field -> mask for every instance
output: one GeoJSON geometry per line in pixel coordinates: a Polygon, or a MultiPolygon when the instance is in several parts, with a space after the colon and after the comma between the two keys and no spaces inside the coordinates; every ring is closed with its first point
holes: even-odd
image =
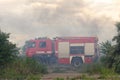
{"type": "Polygon", "coordinates": [[[85,65],[78,68],[74,68],[73,66],[67,65],[53,65],[55,66],[51,65],[53,66],[48,66],[48,74],[43,75],[41,79],[42,80],[81,80],[79,79],[83,80],[81,79],[90,80],[98,80],[99,78],[99,80],[103,79],[108,80],[119,80],[120,76],[111,72],[107,71],[108,70],[103,70],[103,74],[98,74],[97,71],[98,73],[97,69],[95,72],[93,69],[93,73],[89,72],[91,71],[87,72],[88,66],[90,69],[90,66],[89,65],[85,65]]]}
{"type": "Polygon", "coordinates": [[[46,74],[43,76],[41,80],[54,80],[60,78],[62,79],[63,77],[63,79],[72,78],[80,76],[80,73],[75,70],[75,68],[69,65],[53,65],[55,66],[51,65],[53,66],[48,66],[48,74],[46,74]]]}

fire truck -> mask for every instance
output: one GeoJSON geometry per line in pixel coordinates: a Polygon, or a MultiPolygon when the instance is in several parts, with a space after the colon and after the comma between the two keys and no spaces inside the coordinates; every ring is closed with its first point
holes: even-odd
{"type": "Polygon", "coordinates": [[[40,38],[27,41],[26,48],[26,54],[29,58],[30,57],[37,59],[40,62],[44,64],[51,64],[55,63],[64,64],[70,64],[76,67],[79,67],[81,64],[86,63],[91,63],[97,60],[98,56],[99,56],[98,43],[98,38],[96,37],[57,37],[52,39],[48,38],[40,38]]]}

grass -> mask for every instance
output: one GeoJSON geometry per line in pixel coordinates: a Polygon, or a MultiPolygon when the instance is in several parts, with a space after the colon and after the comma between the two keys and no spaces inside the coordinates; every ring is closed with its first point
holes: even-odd
{"type": "MultiPolygon", "coordinates": [[[[46,74],[47,72],[46,66],[43,65],[37,62],[32,59],[28,58],[26,58],[20,59],[22,58],[18,59],[11,64],[10,64],[3,69],[1,69],[0,74],[0,79],[4,79],[9,80],[7,79],[14,80],[25,80],[23,79],[28,80],[40,80],[43,74],[44,76],[45,72],[46,74]]],[[[79,79],[84,80],[82,79],[87,80],[94,80],[101,79],[110,80],[108,79],[113,80],[119,80],[120,76],[116,73],[115,74],[114,69],[109,69],[105,67],[98,63],[93,63],[95,64],[85,64],[81,66],[82,67],[76,69],[77,72],[80,72],[80,75],[82,72],[82,75],[71,78],[67,77],[65,79],[63,78],[59,78],[59,77],[53,80],[81,80],[79,79]]],[[[54,72],[57,72],[64,73],[64,70],[58,69],[60,68],[56,68],[55,67],[54,72]]]]}
{"type": "Polygon", "coordinates": [[[22,59],[20,58],[18,59],[12,63],[10,64],[0,71],[0,75],[1,73],[0,78],[1,79],[6,79],[17,80],[21,80],[25,79],[30,80],[40,80],[40,79],[43,74],[47,73],[47,68],[43,65],[39,63],[34,60],[29,58],[26,58],[22,59]]]}
{"type": "Polygon", "coordinates": [[[92,64],[85,64],[81,66],[78,70],[79,72],[80,70],[80,75],[82,71],[82,75],[75,77],[72,78],[66,77],[66,79],[62,78],[56,78],[56,80],[95,80],[99,79],[112,80],[119,80],[120,78],[119,74],[115,73],[114,70],[115,69],[109,69],[103,66],[99,63],[96,63],[92,64]],[[86,74],[83,74],[84,73],[86,74]]]}
{"type": "Polygon", "coordinates": [[[63,70],[59,68],[53,68],[55,69],[51,72],[56,73],[65,73],[66,71],[67,70],[63,70]]]}

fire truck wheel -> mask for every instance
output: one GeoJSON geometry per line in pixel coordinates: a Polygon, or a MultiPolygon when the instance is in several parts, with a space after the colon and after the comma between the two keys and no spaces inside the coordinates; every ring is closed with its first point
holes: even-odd
{"type": "Polygon", "coordinates": [[[72,61],[72,65],[75,67],[80,67],[82,63],[83,63],[81,58],[74,58],[72,61]]]}

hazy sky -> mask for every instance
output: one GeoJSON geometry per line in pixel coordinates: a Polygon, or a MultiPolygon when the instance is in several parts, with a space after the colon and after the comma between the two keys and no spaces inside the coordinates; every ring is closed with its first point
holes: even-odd
{"type": "Polygon", "coordinates": [[[0,27],[2,30],[2,31],[11,33],[11,37],[10,40],[14,42],[18,45],[20,46],[23,45],[26,40],[37,37],[47,37],[66,36],[98,36],[98,37],[100,41],[111,40],[112,38],[116,33],[116,27],[113,25],[118,21],[120,21],[120,0],[0,0],[0,27]]]}

